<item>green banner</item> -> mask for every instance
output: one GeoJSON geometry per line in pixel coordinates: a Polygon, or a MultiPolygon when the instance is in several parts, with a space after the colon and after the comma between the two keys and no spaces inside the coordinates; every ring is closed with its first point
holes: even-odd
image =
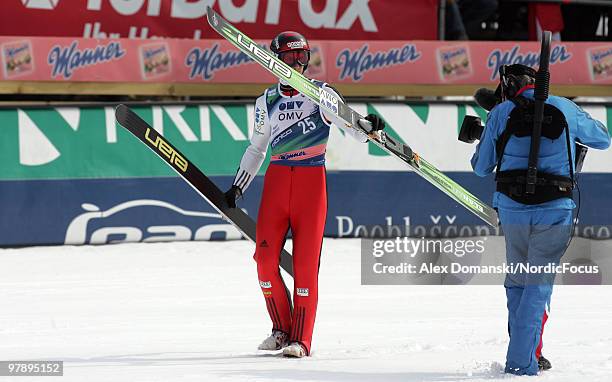
{"type": "MultiPolygon", "coordinates": [[[[0,159],[3,164],[0,179],[104,178],[174,176],[173,172],[126,131],[114,122],[114,107],[74,108],[56,108],[24,109],[0,109],[0,159]]],[[[136,112],[182,150],[194,162],[209,175],[219,175],[234,174],[241,156],[248,144],[248,112],[253,108],[244,104],[233,105],[155,106],[133,108],[136,112]]]]}
{"type": "MultiPolygon", "coordinates": [[[[100,107],[53,107],[0,109],[0,158],[2,165],[0,180],[108,178],[175,176],[173,171],[115,122],[113,106],[100,107]]],[[[234,175],[246,147],[254,119],[252,102],[234,104],[169,105],[136,106],[132,109],[164,135],[199,167],[209,175],[234,175]]],[[[408,140],[419,152],[431,149],[432,162],[439,164],[442,171],[470,171],[469,160],[473,146],[457,142],[456,135],[465,114],[477,114],[486,119],[484,110],[461,104],[356,103],[351,105],[364,113],[377,112],[387,121],[387,133],[401,141],[408,140]],[[420,139],[414,138],[425,132],[420,139]]],[[[363,147],[352,140],[339,141],[339,130],[330,135],[328,170],[401,170],[396,161],[377,162],[377,158],[389,155],[372,145],[363,147]]],[[[609,126],[612,119],[612,106],[588,105],[584,109],[609,126]]],[[[587,163],[593,171],[609,171],[609,156],[598,153],[589,156],[587,163]]],[[[265,172],[268,161],[265,161],[260,172],[265,172]]]]}

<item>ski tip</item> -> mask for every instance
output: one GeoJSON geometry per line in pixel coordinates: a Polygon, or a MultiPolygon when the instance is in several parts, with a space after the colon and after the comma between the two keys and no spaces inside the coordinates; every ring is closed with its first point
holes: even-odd
{"type": "Polygon", "coordinates": [[[124,104],[119,104],[116,108],[115,113],[115,117],[118,121],[125,120],[125,118],[127,115],[129,111],[129,108],[124,104]]]}
{"type": "Polygon", "coordinates": [[[212,8],[211,6],[207,6],[207,19],[210,25],[214,27],[216,27],[218,23],[217,17],[215,12],[212,8]]]}

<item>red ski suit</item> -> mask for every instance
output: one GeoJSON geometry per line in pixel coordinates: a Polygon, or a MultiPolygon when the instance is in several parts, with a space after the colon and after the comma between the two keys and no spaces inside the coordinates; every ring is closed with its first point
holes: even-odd
{"type": "MultiPolygon", "coordinates": [[[[259,282],[274,329],[288,333],[290,342],[299,342],[310,352],[318,299],[318,274],[323,236],[327,210],[327,199],[325,165],[325,155],[329,129],[332,123],[343,127],[342,121],[320,110],[318,105],[298,92],[282,93],[279,86],[273,86],[257,99],[255,106],[255,125],[250,144],[243,157],[233,184],[244,191],[257,173],[266,155],[268,144],[271,148],[271,162],[265,175],[263,192],[257,220],[255,257],[259,282]],[[280,254],[290,228],[293,239],[293,266],[294,272],[293,309],[288,291],[282,279],[279,268],[280,254]]],[[[349,128],[348,133],[364,143],[368,137],[349,128]]],[[[318,86],[327,86],[322,83],[316,82],[318,86]]],[[[337,95],[331,88],[327,90],[337,95]]]]}

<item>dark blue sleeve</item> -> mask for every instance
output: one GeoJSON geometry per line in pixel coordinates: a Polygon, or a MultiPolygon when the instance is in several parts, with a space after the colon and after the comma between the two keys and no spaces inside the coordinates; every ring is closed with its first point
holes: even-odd
{"type": "Polygon", "coordinates": [[[485,128],[480,140],[472,157],[471,162],[472,167],[476,175],[483,177],[493,172],[497,162],[496,146],[498,126],[500,119],[500,114],[504,113],[500,104],[492,110],[488,115],[485,128]]]}

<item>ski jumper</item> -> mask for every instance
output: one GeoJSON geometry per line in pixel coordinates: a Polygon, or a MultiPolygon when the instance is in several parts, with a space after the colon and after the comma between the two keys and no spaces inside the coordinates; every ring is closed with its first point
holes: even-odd
{"type": "MultiPolygon", "coordinates": [[[[499,191],[494,194],[493,205],[498,210],[506,244],[507,263],[527,263],[534,265],[558,264],[566,249],[571,235],[573,200],[567,196],[536,204],[526,204],[518,202],[504,193],[499,191]]],[[[541,338],[548,313],[555,274],[544,276],[517,273],[507,275],[504,285],[506,289],[510,341],[506,361],[506,372],[522,375],[535,375],[538,371],[538,359],[541,355],[542,343],[541,338]]],[[[610,137],[606,127],[568,99],[551,95],[545,103],[557,109],[563,114],[569,134],[570,161],[565,132],[555,139],[542,136],[537,170],[554,176],[567,177],[570,173],[570,166],[574,167],[575,147],[576,141],[593,148],[604,149],[610,146],[610,137]]],[[[480,176],[490,174],[497,165],[499,171],[519,171],[527,168],[531,136],[511,136],[501,154],[496,152],[498,142],[512,119],[512,111],[517,107],[513,101],[507,100],[494,107],[489,114],[483,135],[471,162],[475,173],[480,176]]],[[[533,86],[521,89],[519,95],[531,101],[534,97],[533,86]]]]}
{"type": "MultiPolygon", "coordinates": [[[[271,148],[270,164],[265,174],[263,191],[257,220],[255,257],[259,282],[274,329],[288,333],[290,342],[299,342],[310,352],[318,298],[318,275],[322,242],[327,210],[327,199],[325,161],[326,148],[330,125],[345,126],[338,118],[321,110],[317,104],[295,90],[282,92],[279,84],[264,91],[255,104],[255,124],[251,141],[241,161],[234,183],[244,191],[257,173],[265,158],[268,144],[271,148]],[[289,293],[281,277],[279,265],[280,255],[290,228],[293,239],[293,265],[294,273],[293,308],[289,293]]],[[[346,131],[362,142],[368,141],[366,136],[352,129],[346,131]]],[[[314,81],[318,85],[337,95],[332,89],[323,83],[314,81]]]]}

